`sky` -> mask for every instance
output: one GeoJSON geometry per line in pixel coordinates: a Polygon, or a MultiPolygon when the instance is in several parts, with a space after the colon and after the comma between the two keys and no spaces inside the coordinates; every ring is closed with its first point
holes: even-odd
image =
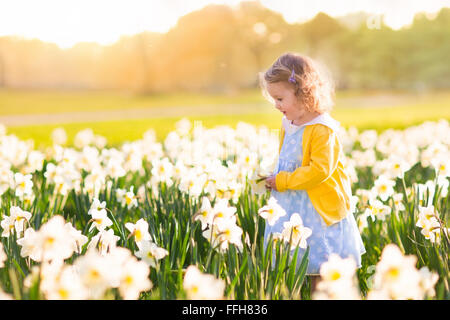
{"type": "MultiPolygon", "coordinates": [[[[37,38],[43,41],[55,43],[62,48],[69,48],[78,42],[86,41],[99,43],[103,45],[114,43],[123,35],[132,35],[143,31],[166,32],[176,25],[178,18],[192,11],[198,10],[209,4],[225,4],[235,7],[243,0],[0,0],[0,36],[11,35],[21,36],[28,39],[37,38]]],[[[294,0],[259,0],[262,5],[274,11],[281,13],[288,23],[297,23],[306,21],[312,18],[321,11],[335,17],[357,12],[364,11],[375,16],[384,15],[384,22],[394,29],[398,29],[412,22],[415,13],[419,12],[436,13],[443,7],[450,7],[450,0],[294,0]]]]}

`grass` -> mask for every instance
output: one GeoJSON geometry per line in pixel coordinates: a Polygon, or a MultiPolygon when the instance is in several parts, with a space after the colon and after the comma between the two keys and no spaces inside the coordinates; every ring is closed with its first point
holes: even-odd
{"type": "MultiPolygon", "coordinates": [[[[84,128],[92,128],[95,133],[107,137],[109,145],[116,145],[125,141],[130,141],[142,138],[142,134],[149,129],[154,128],[158,140],[162,141],[169,132],[175,129],[175,123],[183,118],[201,122],[204,127],[211,128],[218,125],[228,125],[234,128],[240,121],[255,125],[263,125],[271,129],[279,129],[281,121],[281,114],[275,110],[261,113],[244,112],[234,115],[220,115],[222,104],[236,103],[244,109],[246,105],[261,103],[267,105],[259,90],[250,90],[234,95],[203,95],[191,93],[149,96],[132,96],[123,94],[106,92],[60,92],[46,91],[26,92],[3,89],[0,93],[0,115],[15,114],[75,111],[112,110],[129,107],[148,107],[165,106],[174,108],[174,116],[143,119],[107,121],[90,121],[79,123],[57,124],[42,124],[8,127],[8,132],[16,135],[22,139],[34,139],[36,148],[43,148],[51,144],[51,132],[58,127],[63,127],[68,135],[70,145],[76,133],[84,128]],[[176,106],[189,105],[202,107],[217,108],[217,115],[199,116],[186,116],[176,111],[176,106]]],[[[442,119],[450,120],[450,92],[438,92],[420,95],[394,92],[387,93],[373,92],[337,92],[336,107],[331,113],[346,128],[353,126],[361,130],[374,129],[380,132],[389,128],[401,129],[427,121],[436,121],[442,119]]]]}
{"type": "MultiPolygon", "coordinates": [[[[174,93],[146,94],[136,94],[125,91],[75,91],[0,89],[0,116],[11,115],[58,113],[71,112],[120,110],[145,108],[190,106],[209,107],[220,106],[228,104],[249,105],[269,105],[262,95],[260,89],[251,89],[225,94],[180,92],[174,93]]],[[[336,92],[336,108],[375,106],[382,106],[387,107],[403,105],[428,104],[440,104],[450,107],[450,91],[439,91],[424,93],[416,93],[397,91],[351,90],[336,92]]]]}
{"type": "MultiPolygon", "coordinates": [[[[116,145],[126,141],[131,141],[142,138],[143,133],[150,129],[154,129],[158,141],[162,141],[170,131],[175,130],[175,123],[184,117],[169,117],[171,118],[142,119],[118,121],[91,122],[56,125],[43,125],[21,126],[8,128],[8,132],[16,135],[22,139],[34,139],[36,148],[42,148],[51,145],[51,132],[58,127],[62,127],[67,131],[69,145],[73,143],[73,139],[78,131],[88,128],[92,128],[94,132],[107,138],[110,145],[116,145]]],[[[411,111],[407,106],[395,109],[389,108],[373,110],[345,109],[337,110],[332,114],[346,128],[353,126],[361,130],[374,129],[380,132],[390,128],[401,129],[427,121],[437,121],[441,119],[450,119],[450,109],[446,108],[445,112],[427,113],[421,109],[411,111]]],[[[276,113],[264,113],[262,114],[249,114],[230,116],[219,116],[187,117],[194,126],[198,120],[205,128],[211,128],[220,125],[228,125],[235,128],[238,122],[244,122],[258,126],[263,125],[275,130],[279,129],[282,117],[276,113]]]]}
{"type": "Polygon", "coordinates": [[[117,110],[159,107],[196,106],[221,105],[228,104],[253,104],[265,102],[259,90],[248,90],[233,94],[176,93],[172,93],[145,95],[134,94],[130,92],[122,91],[66,91],[44,90],[19,90],[9,89],[7,90],[0,90],[0,115],[9,115],[73,112],[111,110],[117,110]]]}

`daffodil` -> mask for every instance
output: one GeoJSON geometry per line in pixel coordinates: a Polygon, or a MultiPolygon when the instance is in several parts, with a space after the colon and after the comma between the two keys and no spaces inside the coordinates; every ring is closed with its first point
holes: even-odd
{"type": "Polygon", "coordinates": [[[120,279],[120,283],[118,288],[119,292],[124,300],[137,300],[141,292],[150,290],[153,285],[149,278],[149,269],[147,265],[143,262],[137,260],[133,258],[128,258],[121,266],[120,279]]]}
{"type": "Polygon", "coordinates": [[[426,297],[430,298],[434,297],[436,293],[434,288],[436,284],[439,279],[439,275],[435,272],[430,271],[428,267],[424,266],[419,270],[420,276],[420,280],[419,285],[424,293],[426,297]]]}
{"type": "Polygon", "coordinates": [[[64,227],[69,236],[71,237],[73,245],[73,251],[79,254],[81,254],[82,248],[87,242],[88,241],[88,237],[87,237],[81,233],[81,231],[74,228],[71,222],[66,222],[68,223],[65,223],[64,227]]]}
{"type": "Polygon", "coordinates": [[[270,226],[274,226],[275,222],[279,220],[279,218],[286,215],[286,211],[279,205],[275,197],[270,197],[267,204],[258,210],[258,214],[267,221],[270,226]]]}
{"type": "Polygon", "coordinates": [[[355,274],[356,270],[356,264],[353,258],[349,257],[345,259],[341,258],[338,254],[331,254],[327,262],[323,263],[320,268],[320,273],[322,280],[327,281],[340,281],[353,278],[355,274]]]}
{"type": "Polygon", "coordinates": [[[239,247],[242,246],[242,242],[241,237],[244,231],[240,227],[236,225],[235,219],[229,219],[217,224],[219,239],[220,244],[222,251],[229,247],[228,246],[229,243],[233,244],[239,247]]]}
{"type": "Polygon", "coordinates": [[[77,269],[81,282],[88,291],[88,298],[95,299],[102,299],[106,290],[119,283],[117,271],[117,268],[112,268],[111,261],[94,249],[89,249],[85,254],[79,257],[74,261],[74,265],[77,269]]]}
{"type": "Polygon", "coordinates": [[[97,198],[94,198],[92,203],[88,212],[88,214],[92,216],[93,213],[102,212],[106,212],[106,201],[99,202],[101,201],[97,198]]]}
{"type": "Polygon", "coordinates": [[[21,246],[21,250],[20,253],[22,257],[29,257],[35,261],[42,261],[42,251],[39,247],[38,242],[39,238],[39,234],[32,228],[27,228],[24,233],[23,237],[17,240],[17,244],[21,246]]]}
{"type": "Polygon", "coordinates": [[[301,248],[305,249],[307,247],[307,243],[306,239],[312,234],[312,230],[308,227],[304,227],[301,217],[298,213],[293,213],[289,221],[283,223],[284,228],[282,232],[285,241],[289,242],[290,240],[291,249],[296,249],[297,245],[301,248]]]}
{"type": "Polygon", "coordinates": [[[229,207],[229,203],[228,199],[219,199],[212,209],[211,216],[210,215],[211,219],[209,222],[211,224],[219,225],[224,222],[234,217],[237,210],[236,207],[230,206],[229,207]]]}
{"type": "Polygon", "coordinates": [[[389,244],[383,249],[380,260],[377,264],[374,279],[374,284],[372,293],[369,292],[368,298],[371,299],[377,296],[376,292],[384,292],[383,296],[385,296],[389,299],[423,299],[423,293],[420,286],[421,277],[419,271],[414,267],[418,259],[414,256],[404,256],[398,247],[393,244],[389,244]]]}
{"type": "Polygon", "coordinates": [[[225,286],[225,282],[220,279],[216,279],[213,275],[207,274],[203,274],[195,265],[190,265],[186,270],[183,282],[183,287],[187,295],[187,298],[193,300],[219,300],[223,299],[223,297],[225,286]]]}
{"type": "Polygon", "coordinates": [[[393,199],[396,212],[397,211],[404,211],[405,209],[405,207],[402,200],[403,200],[403,194],[401,193],[396,193],[393,195],[393,199]]]}
{"type": "Polygon", "coordinates": [[[395,177],[401,178],[405,175],[403,174],[410,169],[408,162],[403,159],[403,158],[396,155],[392,155],[387,159],[388,163],[387,173],[392,177],[397,178],[395,177]]]}
{"type": "Polygon", "coordinates": [[[15,229],[15,221],[14,217],[8,216],[5,215],[0,223],[0,225],[3,230],[1,236],[4,237],[9,237],[11,234],[15,229]]]}
{"type": "Polygon", "coordinates": [[[92,223],[89,229],[89,231],[91,231],[95,228],[100,231],[105,229],[105,228],[109,227],[114,223],[107,217],[107,213],[106,210],[101,210],[99,211],[92,211],[92,219],[90,220],[92,223]]]}
{"type": "Polygon", "coordinates": [[[65,265],[55,278],[51,285],[44,290],[45,297],[49,300],[84,300],[88,298],[88,291],[82,283],[79,275],[75,267],[70,265],[65,265]]]}
{"type": "Polygon", "coordinates": [[[168,255],[168,251],[166,249],[158,247],[156,244],[151,241],[143,241],[139,247],[139,250],[135,253],[137,257],[138,257],[143,260],[146,264],[156,269],[156,265],[157,261],[162,259],[163,258],[168,255]]]}
{"type": "Polygon", "coordinates": [[[131,223],[130,222],[125,224],[125,226],[130,232],[130,236],[134,236],[135,241],[138,245],[139,246],[141,242],[146,241],[151,241],[151,236],[148,230],[149,226],[147,222],[143,219],[141,217],[135,224],[131,223]]]}
{"type": "Polygon", "coordinates": [[[73,238],[67,236],[67,230],[65,226],[65,222],[63,217],[59,215],[55,215],[50,220],[43,224],[37,232],[30,228],[25,231],[23,237],[17,240],[17,243],[22,246],[21,252],[21,256],[24,257],[28,256],[35,261],[39,262],[53,260],[64,260],[72,256],[75,248],[73,238]]]}
{"type": "Polygon", "coordinates": [[[336,254],[331,254],[327,262],[323,263],[320,268],[320,274],[321,278],[319,283],[317,285],[317,290],[313,294],[313,299],[318,300],[326,299],[327,300],[333,299],[344,300],[352,300],[361,299],[360,294],[358,289],[357,289],[355,276],[356,274],[356,262],[352,257],[342,258],[336,254]]]}
{"type": "Polygon", "coordinates": [[[19,197],[23,197],[25,194],[29,194],[33,192],[32,190],[33,184],[32,179],[32,175],[30,174],[24,175],[20,173],[15,173],[14,177],[15,183],[15,195],[19,197]]]}
{"type": "Polygon", "coordinates": [[[439,242],[440,239],[441,227],[439,216],[434,207],[435,206],[429,205],[431,206],[425,207],[419,206],[419,216],[417,221],[416,226],[422,228],[421,232],[424,237],[432,242],[432,243],[439,242]]]}
{"type": "Polygon", "coordinates": [[[373,189],[372,190],[375,194],[379,196],[382,201],[386,201],[389,197],[393,195],[395,191],[394,191],[393,187],[395,186],[395,181],[392,180],[388,178],[384,175],[381,175],[375,180],[373,189]]]}
{"type": "Polygon", "coordinates": [[[362,148],[367,149],[371,149],[375,147],[377,140],[378,135],[376,131],[374,130],[364,130],[364,131],[360,133],[358,139],[360,143],[362,148]]]}
{"type": "Polygon", "coordinates": [[[135,195],[133,190],[135,186],[131,186],[129,191],[125,193],[124,199],[125,205],[126,205],[128,209],[139,206],[138,205],[137,196],[135,195]]]}
{"type": "Polygon", "coordinates": [[[371,217],[373,221],[377,220],[378,219],[384,221],[386,217],[386,215],[390,214],[392,209],[388,206],[383,204],[381,201],[377,200],[369,200],[369,204],[368,208],[365,209],[364,214],[365,214],[371,217]]]}
{"type": "Polygon", "coordinates": [[[165,182],[170,187],[173,183],[172,179],[173,175],[174,167],[173,165],[167,157],[164,158],[160,160],[156,159],[152,161],[152,165],[151,174],[156,177],[158,181],[165,182]]]}
{"type": "Polygon", "coordinates": [[[51,134],[51,138],[54,144],[61,145],[65,145],[67,141],[67,134],[64,128],[62,127],[58,127],[53,130],[51,134]]]}
{"type": "Polygon", "coordinates": [[[193,218],[196,222],[198,219],[201,223],[201,226],[202,230],[205,230],[210,222],[212,221],[213,217],[211,216],[213,212],[210,201],[209,201],[208,197],[203,197],[201,207],[197,213],[195,214],[193,218]]]}
{"type": "Polygon", "coordinates": [[[104,256],[105,255],[117,246],[117,243],[120,239],[120,237],[115,235],[113,229],[104,230],[100,230],[96,235],[92,237],[87,247],[88,250],[92,248],[98,248],[98,252],[102,255],[104,256]]]}

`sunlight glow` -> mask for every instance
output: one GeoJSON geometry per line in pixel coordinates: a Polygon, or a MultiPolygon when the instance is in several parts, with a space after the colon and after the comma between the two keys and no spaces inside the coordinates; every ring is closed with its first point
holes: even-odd
{"type": "MultiPolygon", "coordinates": [[[[242,0],[129,0],[125,1],[117,0],[98,0],[94,1],[80,0],[0,0],[0,36],[9,35],[17,35],[27,38],[36,38],[57,44],[62,48],[69,48],[79,41],[96,42],[103,45],[114,43],[123,35],[132,35],[143,31],[166,32],[176,25],[178,18],[192,11],[200,9],[209,4],[226,4],[233,7],[238,5],[242,0]]],[[[385,14],[384,22],[395,30],[412,22],[414,14],[420,11],[432,13],[445,6],[450,7],[450,0],[394,0],[361,1],[347,0],[322,0],[313,2],[306,0],[260,0],[261,4],[270,9],[281,13],[288,23],[301,22],[310,19],[320,11],[336,17],[345,15],[349,13],[363,11],[376,15],[385,14]]]]}

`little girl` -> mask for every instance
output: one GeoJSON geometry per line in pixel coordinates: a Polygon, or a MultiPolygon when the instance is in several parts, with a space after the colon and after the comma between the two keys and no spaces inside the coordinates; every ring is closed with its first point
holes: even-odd
{"type": "MultiPolygon", "coordinates": [[[[289,221],[293,213],[299,214],[305,227],[310,228],[313,233],[306,239],[310,249],[307,273],[311,278],[313,291],[319,279],[320,266],[334,253],[344,258],[350,256],[354,258],[358,267],[361,267],[361,255],[366,252],[350,206],[351,192],[351,183],[343,167],[342,161],[343,152],[337,134],[340,124],[329,115],[332,104],[333,87],[312,59],[297,54],[287,53],[278,58],[275,63],[260,77],[264,95],[274,102],[277,109],[283,113],[278,161],[273,174],[266,179],[266,187],[271,190],[271,196],[277,199],[278,203],[287,212],[273,226],[267,225],[265,232],[266,241],[270,233],[282,232],[284,222],[289,221]]],[[[299,257],[303,256],[304,250],[300,248],[299,257]]]]}

